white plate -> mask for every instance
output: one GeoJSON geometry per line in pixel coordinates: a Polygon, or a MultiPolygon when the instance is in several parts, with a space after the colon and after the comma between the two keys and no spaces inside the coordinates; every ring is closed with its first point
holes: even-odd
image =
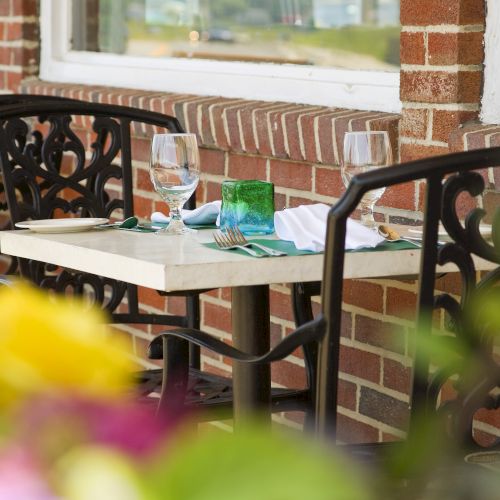
{"type": "MultiPolygon", "coordinates": [[[[492,225],[483,224],[479,226],[480,233],[485,239],[491,238],[492,230],[492,225]]],[[[407,233],[421,239],[423,235],[423,228],[418,227],[416,228],[409,228],[407,233]]],[[[451,237],[448,234],[443,227],[440,227],[438,231],[438,238],[443,241],[451,241],[451,237]]]]}
{"type": "Polygon", "coordinates": [[[479,465],[489,469],[495,472],[500,472],[500,451],[487,451],[474,453],[468,455],[464,458],[465,462],[479,465]]]}
{"type": "Polygon", "coordinates": [[[27,221],[16,223],[16,227],[24,229],[29,229],[35,232],[44,233],[56,233],[77,232],[86,231],[91,229],[98,225],[107,223],[110,220],[106,218],[67,218],[65,219],[51,219],[27,221]]]}

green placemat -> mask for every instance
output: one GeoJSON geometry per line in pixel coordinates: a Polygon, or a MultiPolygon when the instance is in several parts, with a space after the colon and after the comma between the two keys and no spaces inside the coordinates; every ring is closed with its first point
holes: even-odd
{"type": "MultiPolygon", "coordinates": [[[[311,255],[323,252],[313,252],[305,250],[298,250],[293,243],[288,241],[279,240],[261,239],[253,238],[248,241],[259,243],[270,248],[284,252],[289,256],[307,255],[311,255]]],[[[214,241],[211,243],[202,243],[205,247],[221,250],[214,241]]],[[[234,249],[233,251],[239,254],[244,255],[251,256],[242,250],[238,249],[234,249]]],[[[256,247],[252,249],[260,254],[267,255],[256,247]]]]}
{"type": "MultiPolygon", "coordinates": [[[[275,250],[278,250],[284,252],[289,256],[312,255],[324,252],[316,252],[305,250],[298,250],[293,243],[293,242],[280,240],[251,238],[249,241],[259,243],[275,250]]],[[[417,249],[417,246],[409,242],[404,241],[388,242],[384,241],[375,248],[366,248],[355,250],[349,250],[346,252],[362,252],[385,251],[391,251],[413,249],[417,249]]],[[[214,242],[210,243],[203,243],[205,247],[221,250],[214,242]]],[[[239,249],[234,249],[233,251],[239,254],[251,257],[249,254],[239,249]]],[[[252,248],[259,253],[263,253],[257,248],[252,248]]]]}
{"type": "Polygon", "coordinates": [[[415,249],[419,249],[421,245],[414,244],[410,242],[401,240],[402,241],[396,241],[392,242],[384,241],[375,247],[357,249],[355,250],[347,250],[348,253],[355,252],[363,252],[386,251],[390,251],[415,249]]]}

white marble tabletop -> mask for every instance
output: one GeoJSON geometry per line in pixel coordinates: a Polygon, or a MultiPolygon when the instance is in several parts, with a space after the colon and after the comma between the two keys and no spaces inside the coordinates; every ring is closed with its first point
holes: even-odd
{"type": "MultiPolygon", "coordinates": [[[[299,282],[322,280],[323,254],[262,258],[258,259],[230,251],[222,251],[205,247],[201,243],[212,241],[213,230],[206,229],[189,236],[159,236],[153,233],[142,233],[114,230],[93,230],[84,232],[57,234],[39,234],[28,230],[0,231],[0,253],[41,261],[158,290],[169,291],[299,282]]],[[[344,278],[366,278],[408,276],[418,274],[420,249],[412,250],[346,253],[344,278]]],[[[489,269],[492,264],[478,260],[478,269],[489,269]]],[[[445,266],[442,271],[453,271],[455,266],[445,266]]]]}

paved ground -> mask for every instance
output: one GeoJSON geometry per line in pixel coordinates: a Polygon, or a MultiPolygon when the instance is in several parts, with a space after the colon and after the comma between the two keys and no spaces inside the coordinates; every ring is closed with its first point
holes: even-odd
{"type": "Polygon", "coordinates": [[[178,56],[183,57],[194,57],[198,55],[205,58],[219,54],[226,60],[238,60],[237,56],[242,56],[243,60],[267,61],[272,60],[287,62],[310,63],[315,65],[341,68],[346,69],[367,69],[387,71],[399,71],[399,67],[378,60],[370,56],[339,50],[309,46],[301,46],[280,42],[272,44],[260,42],[243,43],[203,42],[190,43],[186,42],[163,42],[143,40],[130,40],[127,49],[127,54],[137,56],[162,57],[178,56]]]}

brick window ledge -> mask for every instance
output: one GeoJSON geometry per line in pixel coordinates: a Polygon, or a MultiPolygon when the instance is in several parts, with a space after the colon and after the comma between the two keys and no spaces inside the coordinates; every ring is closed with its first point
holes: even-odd
{"type": "Polygon", "coordinates": [[[461,126],[450,135],[449,146],[451,152],[456,152],[479,149],[489,147],[500,146],[500,125],[486,125],[476,121],[472,122],[469,122],[461,126]]]}
{"type": "Polygon", "coordinates": [[[116,88],[42,82],[38,80],[29,80],[21,84],[21,92],[26,93],[62,96],[91,101],[133,106],[176,116],[187,131],[198,134],[202,146],[232,152],[258,155],[301,162],[338,165],[340,147],[344,133],[349,130],[388,130],[395,148],[398,143],[398,126],[400,115],[381,112],[362,111],[278,102],[269,102],[144,91],[116,88]]]}

